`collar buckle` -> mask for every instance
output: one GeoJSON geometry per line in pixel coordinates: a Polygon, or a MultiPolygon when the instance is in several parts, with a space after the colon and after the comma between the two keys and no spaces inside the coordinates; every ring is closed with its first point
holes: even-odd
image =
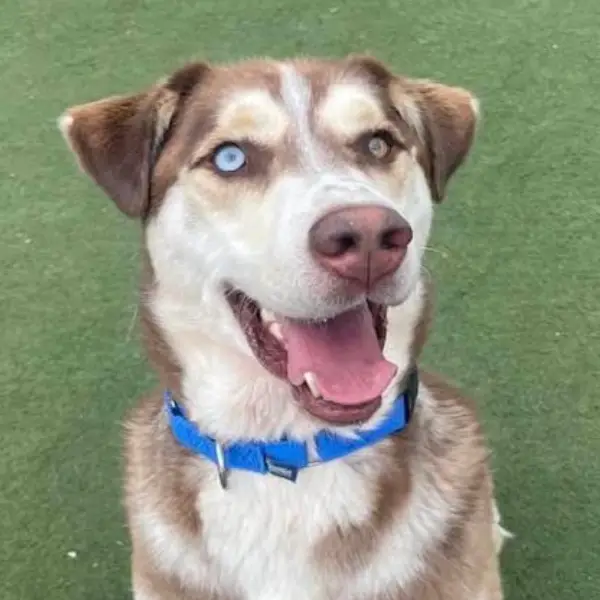
{"type": "Polygon", "coordinates": [[[219,442],[215,440],[215,445],[216,463],[219,481],[222,489],[225,490],[229,487],[228,486],[229,470],[226,466],[225,459],[225,453],[223,447],[219,442]]]}

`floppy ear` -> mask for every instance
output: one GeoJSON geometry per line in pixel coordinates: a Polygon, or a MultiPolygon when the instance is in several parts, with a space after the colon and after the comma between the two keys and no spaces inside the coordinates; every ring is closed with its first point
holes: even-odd
{"type": "Polygon", "coordinates": [[[403,86],[410,98],[414,100],[418,114],[414,117],[419,120],[416,124],[426,153],[423,161],[435,201],[439,202],[443,199],[448,181],[466,158],[473,143],[479,114],[478,100],[468,90],[428,81],[406,80],[403,86]]]}
{"type": "Polygon", "coordinates": [[[167,80],[142,93],[133,95],[112,97],[68,109],[59,119],[59,126],[69,146],[75,155],[82,170],[114,201],[121,211],[132,217],[140,217],[146,214],[149,205],[151,173],[161,148],[165,144],[177,113],[193,88],[197,85],[208,69],[203,63],[193,63],[177,71],[167,80]]]}

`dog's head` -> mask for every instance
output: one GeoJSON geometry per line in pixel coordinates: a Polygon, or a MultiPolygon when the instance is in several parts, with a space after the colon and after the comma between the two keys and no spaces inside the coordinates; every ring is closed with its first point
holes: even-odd
{"type": "Polygon", "coordinates": [[[402,304],[417,286],[434,203],[443,199],[447,182],[469,152],[477,118],[476,100],[464,89],[395,76],[377,61],[362,56],[336,61],[306,60],[282,62],[252,61],[230,66],[188,65],[144,93],[73,107],[61,119],[62,130],[81,166],[125,214],[142,219],[156,284],[176,304],[194,305],[207,335],[253,356],[272,375],[289,382],[300,405],[313,416],[332,423],[362,422],[375,412],[397,368],[382,357],[386,306],[402,304]]]}

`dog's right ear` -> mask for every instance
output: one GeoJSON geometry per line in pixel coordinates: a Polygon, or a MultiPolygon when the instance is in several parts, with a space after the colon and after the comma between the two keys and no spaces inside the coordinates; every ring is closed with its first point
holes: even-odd
{"type": "Polygon", "coordinates": [[[206,74],[209,67],[203,63],[193,63],[177,71],[166,81],[160,83],[145,92],[136,95],[112,97],[68,109],[59,119],[59,127],[83,171],[114,201],[121,211],[132,217],[141,217],[147,213],[149,202],[151,172],[160,151],[167,139],[176,114],[192,91],[206,74]]]}

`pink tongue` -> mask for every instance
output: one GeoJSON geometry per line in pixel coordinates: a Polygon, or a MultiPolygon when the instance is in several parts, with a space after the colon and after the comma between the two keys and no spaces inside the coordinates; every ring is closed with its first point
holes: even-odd
{"type": "Polygon", "coordinates": [[[391,381],[396,371],[396,367],[384,358],[379,346],[369,307],[365,306],[349,311],[327,321],[319,323],[304,323],[286,319],[282,322],[284,342],[287,350],[288,368],[288,378],[293,385],[299,385],[303,382],[305,373],[314,372],[319,389],[325,400],[344,405],[356,405],[368,402],[379,397],[391,381]]]}

